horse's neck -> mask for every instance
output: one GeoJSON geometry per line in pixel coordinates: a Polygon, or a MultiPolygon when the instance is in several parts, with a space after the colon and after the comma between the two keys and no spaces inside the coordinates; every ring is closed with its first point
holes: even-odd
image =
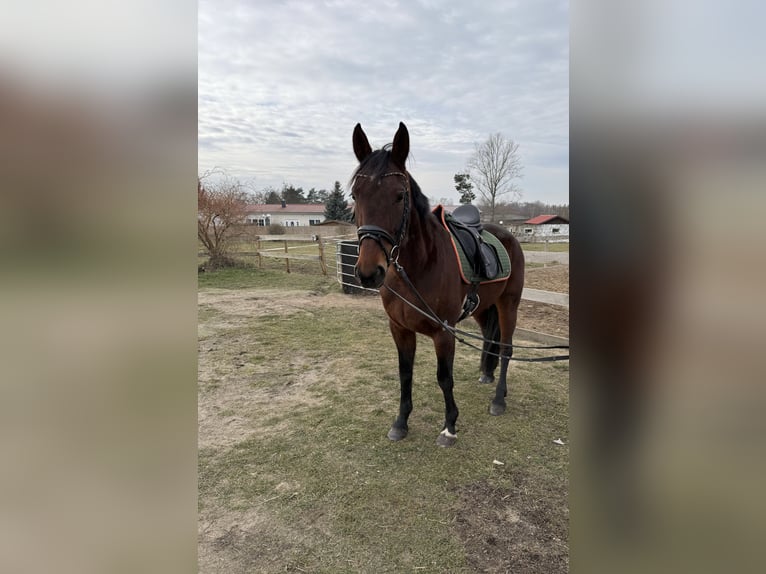
{"type": "Polygon", "coordinates": [[[409,224],[409,230],[407,242],[402,251],[399,259],[413,269],[425,267],[428,263],[433,263],[434,256],[437,251],[438,231],[435,219],[431,217],[421,220],[417,214],[413,213],[412,218],[409,224]]]}

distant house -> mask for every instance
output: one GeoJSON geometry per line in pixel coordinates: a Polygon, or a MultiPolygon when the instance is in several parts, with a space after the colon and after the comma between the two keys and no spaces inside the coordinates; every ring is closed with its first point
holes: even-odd
{"type": "Polygon", "coordinates": [[[263,226],[276,225],[287,227],[300,227],[321,224],[324,220],[325,205],[321,204],[283,204],[268,204],[250,205],[247,209],[246,221],[250,224],[263,226]]]}
{"type": "Polygon", "coordinates": [[[569,240],[569,220],[563,217],[556,215],[540,215],[513,226],[512,231],[521,241],[537,242],[540,241],[559,241],[564,242],[569,240]]]}

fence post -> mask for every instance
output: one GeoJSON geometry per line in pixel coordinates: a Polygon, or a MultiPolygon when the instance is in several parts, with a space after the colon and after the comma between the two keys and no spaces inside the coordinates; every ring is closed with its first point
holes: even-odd
{"type": "Polygon", "coordinates": [[[286,269],[287,273],[290,273],[289,254],[288,248],[288,244],[287,240],[284,240],[284,248],[286,256],[285,259],[286,265],[286,269]]]}
{"type": "Polygon", "coordinates": [[[326,264],[324,258],[324,251],[323,242],[321,236],[317,235],[317,237],[320,259],[320,263],[323,275],[327,277],[327,269],[326,264]]]}
{"type": "Polygon", "coordinates": [[[262,257],[260,251],[261,253],[261,240],[259,236],[256,240],[256,248],[258,260],[258,269],[262,269],[262,257]]]}

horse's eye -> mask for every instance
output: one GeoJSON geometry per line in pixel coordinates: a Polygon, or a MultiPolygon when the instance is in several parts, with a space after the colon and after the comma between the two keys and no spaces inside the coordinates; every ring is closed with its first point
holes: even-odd
{"type": "Polygon", "coordinates": [[[396,201],[397,203],[400,202],[404,199],[404,192],[400,192],[397,196],[396,201]]]}

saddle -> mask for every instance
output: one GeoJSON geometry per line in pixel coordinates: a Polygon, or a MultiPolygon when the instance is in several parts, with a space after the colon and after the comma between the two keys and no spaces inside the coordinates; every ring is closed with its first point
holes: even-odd
{"type": "Polygon", "coordinates": [[[471,315],[479,305],[478,287],[481,283],[504,281],[510,276],[511,270],[510,256],[504,246],[494,235],[482,229],[479,211],[475,206],[468,204],[459,207],[451,214],[445,212],[443,205],[437,205],[432,211],[450,236],[462,281],[471,286],[463,302],[463,309],[458,322],[471,315]]]}
{"type": "Polygon", "coordinates": [[[495,246],[485,241],[482,237],[482,227],[480,221],[480,212],[476,206],[469,204],[459,206],[452,214],[445,214],[445,221],[450,232],[459,244],[472,268],[474,276],[480,279],[490,281],[498,277],[501,269],[501,264],[497,250],[495,246]]]}

